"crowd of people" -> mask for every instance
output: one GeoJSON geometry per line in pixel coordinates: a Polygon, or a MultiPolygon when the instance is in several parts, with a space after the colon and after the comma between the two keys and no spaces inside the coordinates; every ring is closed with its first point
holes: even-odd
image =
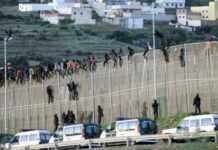
{"type": "MultiPolygon", "coordinates": [[[[60,122],[59,122],[58,114],[54,114],[54,131],[58,130],[57,129],[59,125],[60,127],[60,123],[61,123],[61,127],[62,126],[65,124],[70,124],[81,123],[88,122],[86,123],[91,123],[93,118],[93,112],[88,113],[90,114],[85,114],[85,112],[80,112],[80,114],[77,119],[73,111],[72,110],[68,110],[66,114],[64,111],[61,115],[61,119],[60,121],[62,122],[60,122]]],[[[97,107],[97,122],[100,126],[102,122],[102,120],[103,116],[104,117],[103,109],[99,104],[97,107]]]]}
{"type": "MultiPolygon", "coordinates": [[[[24,84],[25,82],[30,80],[38,82],[48,79],[58,74],[59,74],[63,77],[67,75],[71,75],[71,74],[79,72],[80,70],[89,71],[95,71],[97,66],[96,58],[94,56],[90,56],[85,59],[81,60],[74,60],[76,59],[69,60],[65,60],[61,62],[55,63],[46,64],[42,64],[34,66],[22,66],[16,67],[18,66],[13,66],[10,64],[7,65],[7,79],[9,82],[15,82],[18,84],[24,84]]],[[[0,86],[4,86],[4,68],[0,68],[0,86]]]]}
{"type": "MultiPolygon", "coordinates": [[[[18,67],[14,65],[12,66],[9,62],[7,65],[7,80],[10,82],[8,83],[15,82],[18,84],[23,84],[27,81],[31,80],[32,81],[39,82],[43,82],[42,81],[50,78],[58,74],[63,77],[67,75],[72,75],[73,73],[77,73],[80,71],[89,71],[91,72],[96,71],[97,67],[97,61],[95,57],[96,56],[88,56],[87,58],[80,60],[73,59],[71,60],[64,60],[60,62],[51,63],[47,64],[42,64],[34,66],[20,66],[18,67]]],[[[103,66],[109,65],[108,64],[110,60],[113,64],[113,67],[122,67],[123,63],[124,50],[121,48],[117,51],[113,49],[109,52],[104,54],[103,66]]],[[[168,52],[169,44],[162,34],[158,32],[156,33],[157,37],[161,40],[161,50],[163,53],[166,62],[169,62],[169,56],[168,52]]],[[[185,67],[185,52],[184,48],[180,48],[180,54],[179,59],[181,63],[181,67],[185,67]]],[[[144,47],[144,51],[143,55],[144,59],[148,58],[147,54],[151,48],[148,41],[144,47]]],[[[128,55],[128,60],[131,61],[135,53],[134,49],[130,47],[127,47],[128,55]]],[[[3,67],[1,68],[0,69],[0,87],[4,85],[4,67],[3,67]]]]}

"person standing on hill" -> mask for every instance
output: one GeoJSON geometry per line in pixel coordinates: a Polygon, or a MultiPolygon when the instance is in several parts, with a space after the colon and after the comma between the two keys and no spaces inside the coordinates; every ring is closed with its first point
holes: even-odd
{"type": "Polygon", "coordinates": [[[152,105],[154,115],[154,119],[155,121],[158,117],[158,113],[159,115],[158,110],[159,104],[158,104],[156,99],[155,99],[153,104],[152,105]]]}
{"type": "Polygon", "coordinates": [[[59,123],[58,115],[56,113],[54,116],[54,132],[57,130],[59,123]]]}
{"type": "Polygon", "coordinates": [[[195,114],[201,114],[201,99],[198,93],[197,94],[194,99],[193,101],[193,105],[195,108],[195,114]]]}
{"type": "Polygon", "coordinates": [[[102,120],[102,118],[104,115],[102,107],[99,105],[98,106],[97,110],[98,112],[98,125],[100,125],[102,120]]]}
{"type": "Polygon", "coordinates": [[[48,100],[48,104],[55,102],[54,101],[54,91],[53,86],[50,85],[46,87],[48,88],[45,90],[47,90],[48,100]]]}

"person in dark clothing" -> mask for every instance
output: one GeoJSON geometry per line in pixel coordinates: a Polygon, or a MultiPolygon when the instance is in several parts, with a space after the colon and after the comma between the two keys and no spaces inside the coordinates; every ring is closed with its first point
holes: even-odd
{"type": "Polygon", "coordinates": [[[75,113],[74,115],[73,111],[70,111],[71,117],[71,123],[74,124],[76,120],[75,113]]]}
{"type": "Polygon", "coordinates": [[[55,102],[54,101],[54,93],[53,95],[54,91],[53,88],[50,84],[48,87],[47,85],[47,90],[48,100],[48,104],[55,102]]]}
{"type": "Polygon", "coordinates": [[[158,111],[159,104],[158,104],[156,99],[155,99],[153,104],[152,105],[154,116],[154,120],[156,120],[157,119],[159,114],[158,111]]]}
{"type": "Polygon", "coordinates": [[[111,51],[112,56],[117,58],[118,56],[117,52],[113,49],[111,51]]]}
{"type": "Polygon", "coordinates": [[[59,123],[58,115],[56,113],[54,116],[54,132],[57,130],[59,123]]]}
{"type": "Polygon", "coordinates": [[[69,93],[69,100],[73,100],[74,96],[73,87],[72,82],[68,83],[67,85],[69,93]]]}
{"type": "Polygon", "coordinates": [[[97,110],[98,112],[98,123],[100,126],[102,119],[103,115],[104,116],[102,107],[99,105],[98,106],[97,110]]]}
{"type": "Polygon", "coordinates": [[[181,48],[180,51],[180,57],[179,55],[181,67],[185,67],[185,52],[184,48],[181,48]]]}
{"type": "Polygon", "coordinates": [[[127,49],[128,47],[129,52],[128,56],[128,60],[130,60],[133,56],[135,52],[132,48],[128,46],[127,49]]]}
{"type": "Polygon", "coordinates": [[[168,63],[169,61],[169,54],[167,49],[167,45],[165,39],[162,39],[161,42],[161,50],[164,56],[166,62],[168,63]]]}
{"type": "Polygon", "coordinates": [[[147,61],[148,57],[147,59],[147,54],[149,50],[149,48],[148,44],[149,43],[145,44],[143,56],[145,60],[146,59],[147,61]]]}
{"type": "Polygon", "coordinates": [[[68,110],[67,115],[67,123],[74,124],[75,122],[75,116],[73,112],[73,111],[68,110]]]}
{"type": "Polygon", "coordinates": [[[197,94],[194,99],[193,101],[193,105],[195,108],[195,113],[197,114],[201,114],[201,99],[198,93],[197,94]]]}
{"type": "Polygon", "coordinates": [[[110,60],[110,58],[109,54],[105,53],[104,58],[105,59],[103,63],[103,65],[104,67],[107,63],[108,65],[108,61],[110,60]]]}
{"type": "Polygon", "coordinates": [[[113,67],[116,68],[117,66],[117,57],[113,57],[113,63],[114,61],[113,67]]]}
{"type": "Polygon", "coordinates": [[[78,84],[77,84],[73,81],[72,81],[73,95],[73,100],[79,100],[78,86],[78,84]]]}
{"type": "Polygon", "coordinates": [[[122,67],[123,63],[123,61],[122,56],[118,56],[119,62],[119,66],[122,67]]]}
{"type": "Polygon", "coordinates": [[[66,116],[65,112],[63,112],[61,118],[62,124],[63,126],[66,122],[66,116]]]}

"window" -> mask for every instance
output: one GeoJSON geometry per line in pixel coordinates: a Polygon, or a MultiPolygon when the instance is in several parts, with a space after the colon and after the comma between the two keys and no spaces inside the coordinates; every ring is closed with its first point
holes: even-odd
{"type": "Polygon", "coordinates": [[[78,13],[74,12],[74,16],[75,15],[78,13]]]}
{"type": "Polygon", "coordinates": [[[201,126],[208,126],[212,124],[212,120],[209,118],[205,118],[201,120],[201,126]]]}
{"type": "Polygon", "coordinates": [[[40,136],[40,140],[45,141],[46,141],[46,137],[45,134],[41,133],[40,136]]]}
{"type": "Polygon", "coordinates": [[[129,122],[128,125],[128,130],[135,130],[135,129],[137,125],[137,123],[135,122],[129,122]]]}
{"type": "Polygon", "coordinates": [[[126,123],[120,123],[118,124],[118,128],[120,131],[124,131],[128,129],[128,124],[126,123]]]}
{"type": "Polygon", "coordinates": [[[179,123],[178,127],[179,126],[183,128],[185,128],[189,126],[189,121],[187,120],[183,120],[179,123]]]}
{"type": "Polygon", "coordinates": [[[83,14],[83,12],[80,12],[81,17],[83,14]]]}
{"type": "Polygon", "coordinates": [[[32,141],[36,140],[37,138],[37,134],[32,134],[29,136],[29,140],[32,141]]]}
{"type": "Polygon", "coordinates": [[[67,136],[80,135],[82,130],[82,127],[80,126],[75,126],[77,127],[73,126],[75,127],[70,126],[72,127],[66,127],[64,130],[64,134],[67,136]]]}
{"type": "Polygon", "coordinates": [[[20,138],[21,143],[22,142],[24,142],[28,141],[28,135],[22,135],[20,138]]]}
{"type": "Polygon", "coordinates": [[[12,143],[18,143],[19,139],[19,136],[15,136],[14,139],[13,137],[10,143],[14,144],[12,143]]]}
{"type": "Polygon", "coordinates": [[[169,3],[166,3],[166,6],[169,6],[169,3]]]}
{"type": "Polygon", "coordinates": [[[218,118],[214,118],[214,122],[217,127],[218,125],[218,118]]]}
{"type": "Polygon", "coordinates": [[[190,123],[190,127],[199,127],[199,120],[191,120],[190,123]]]}
{"type": "Polygon", "coordinates": [[[127,131],[130,130],[128,131],[135,130],[137,126],[137,124],[139,122],[134,121],[130,121],[128,122],[119,123],[118,125],[118,129],[121,131],[127,131]]]}
{"type": "Polygon", "coordinates": [[[179,4],[181,8],[183,5],[182,3],[179,4]]]}

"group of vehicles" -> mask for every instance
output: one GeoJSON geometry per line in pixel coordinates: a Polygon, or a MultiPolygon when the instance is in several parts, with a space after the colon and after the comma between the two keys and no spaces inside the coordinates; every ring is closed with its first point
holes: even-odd
{"type": "MultiPolygon", "coordinates": [[[[124,137],[139,136],[149,134],[154,134],[158,133],[158,129],[155,121],[150,119],[131,119],[119,118],[114,122],[113,122],[104,130],[101,129],[99,125],[93,123],[85,124],[69,124],[65,125],[61,128],[58,128],[55,133],[51,134],[46,130],[35,130],[25,131],[18,133],[11,139],[9,143],[5,144],[5,148],[10,148],[22,146],[34,145],[46,143],[50,143],[70,141],[77,141],[86,139],[99,138],[120,137],[124,137]]],[[[162,130],[159,133],[164,134],[188,133],[201,132],[205,132],[214,131],[218,130],[218,115],[214,114],[209,114],[205,115],[201,115],[191,116],[186,117],[178,124],[176,128],[162,130]]]]}

